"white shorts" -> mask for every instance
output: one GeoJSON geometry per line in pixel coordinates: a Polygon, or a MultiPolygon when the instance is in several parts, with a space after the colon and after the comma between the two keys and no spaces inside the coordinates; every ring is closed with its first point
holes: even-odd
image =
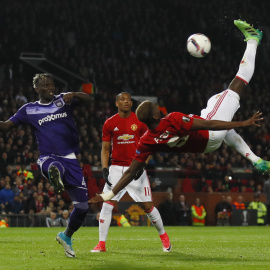
{"type": "MultiPolygon", "coordinates": [[[[152,202],[152,194],[148,177],[146,173],[146,171],[144,171],[141,177],[137,180],[133,180],[123,189],[116,195],[112,198],[112,200],[119,201],[123,196],[127,191],[128,193],[132,199],[136,202],[152,202]]],[[[129,167],[123,166],[111,165],[109,169],[109,180],[112,185],[111,187],[106,183],[104,187],[103,192],[106,193],[112,190],[112,189],[117,183],[119,181],[123,174],[129,167]]]]}
{"type": "MultiPolygon", "coordinates": [[[[201,117],[207,120],[214,120],[231,121],[234,115],[240,106],[239,103],[240,98],[238,94],[234,91],[228,89],[213,96],[208,100],[207,107],[201,111],[201,117]]],[[[227,130],[217,131],[213,131],[209,130],[209,139],[204,153],[212,152],[219,148],[225,137],[227,133],[227,130]]]]}

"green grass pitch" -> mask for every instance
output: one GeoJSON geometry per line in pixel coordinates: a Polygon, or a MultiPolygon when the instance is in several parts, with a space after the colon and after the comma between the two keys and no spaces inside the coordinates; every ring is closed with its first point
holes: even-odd
{"type": "Polygon", "coordinates": [[[270,227],[206,227],[202,228],[188,227],[165,227],[173,247],[170,253],[163,252],[161,242],[154,227],[133,227],[129,228],[111,227],[106,244],[107,252],[103,253],[91,253],[90,251],[98,242],[98,227],[84,227],[74,234],[74,242],[73,246],[76,253],[76,258],[66,258],[62,247],[55,239],[56,235],[62,228],[16,228],[0,229],[0,269],[18,269],[22,270],[28,269],[100,269],[212,269],[240,270],[258,269],[262,270],[270,269],[270,227]]]}

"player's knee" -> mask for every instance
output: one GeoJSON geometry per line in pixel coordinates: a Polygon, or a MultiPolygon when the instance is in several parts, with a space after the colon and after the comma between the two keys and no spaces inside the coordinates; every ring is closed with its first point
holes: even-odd
{"type": "Polygon", "coordinates": [[[87,214],[89,207],[87,200],[86,202],[81,202],[74,204],[75,209],[81,212],[86,212],[87,214]]]}
{"type": "Polygon", "coordinates": [[[143,208],[145,212],[147,212],[151,211],[151,210],[153,207],[153,202],[142,202],[138,204],[143,208]]]}
{"type": "Polygon", "coordinates": [[[243,92],[246,87],[247,86],[245,82],[238,78],[234,78],[230,84],[228,88],[229,89],[236,92],[240,97],[242,96],[243,92]]]}

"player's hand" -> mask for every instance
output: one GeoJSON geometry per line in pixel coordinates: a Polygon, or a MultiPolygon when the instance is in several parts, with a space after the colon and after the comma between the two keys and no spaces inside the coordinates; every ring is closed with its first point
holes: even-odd
{"type": "Polygon", "coordinates": [[[263,120],[265,119],[260,116],[262,116],[262,112],[258,112],[260,111],[257,112],[249,119],[245,121],[244,122],[244,126],[252,126],[252,125],[260,127],[261,126],[258,122],[262,121],[263,120]]]}
{"type": "Polygon", "coordinates": [[[108,168],[103,168],[102,171],[103,178],[104,178],[107,184],[111,187],[112,185],[108,179],[109,173],[109,172],[108,168]]]}
{"type": "Polygon", "coordinates": [[[75,93],[74,92],[70,92],[70,93],[65,94],[63,97],[64,102],[68,105],[70,105],[75,95],[75,93]]]}
{"type": "Polygon", "coordinates": [[[91,203],[104,202],[103,198],[98,194],[96,192],[96,196],[90,199],[88,202],[91,203]]]}
{"type": "Polygon", "coordinates": [[[134,179],[134,180],[138,180],[141,176],[146,168],[147,164],[145,162],[143,166],[144,167],[142,167],[138,170],[134,179]]]}

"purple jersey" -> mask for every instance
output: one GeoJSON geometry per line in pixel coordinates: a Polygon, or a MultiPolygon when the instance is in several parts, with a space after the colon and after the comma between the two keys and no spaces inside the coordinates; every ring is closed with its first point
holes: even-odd
{"type": "Polygon", "coordinates": [[[9,119],[11,121],[16,125],[25,124],[31,125],[34,130],[39,147],[40,156],[53,154],[61,156],[65,156],[72,153],[78,154],[79,145],[79,141],[77,129],[72,117],[73,105],[66,105],[63,99],[64,93],[54,96],[53,100],[48,104],[42,104],[38,101],[26,104],[20,108],[16,114],[9,119]]]}

